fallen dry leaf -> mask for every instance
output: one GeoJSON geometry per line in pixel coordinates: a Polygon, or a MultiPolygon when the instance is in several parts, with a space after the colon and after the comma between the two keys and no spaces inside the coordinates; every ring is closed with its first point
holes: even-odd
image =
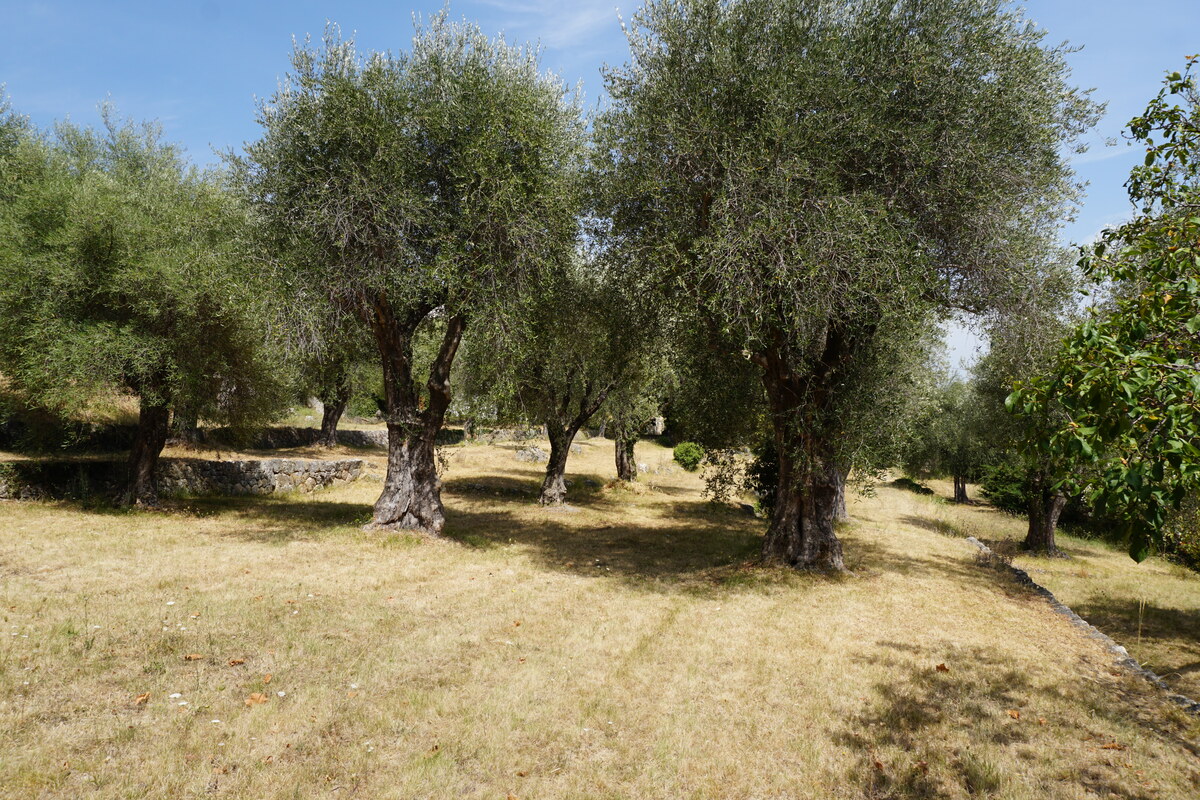
{"type": "Polygon", "coordinates": [[[264,685],[268,684],[272,681],[273,674],[268,673],[263,676],[263,681],[264,685]]]}
{"type": "Polygon", "coordinates": [[[206,657],[204,655],[195,653],[191,653],[186,655],[183,657],[185,661],[197,661],[202,660],[206,657]]]}
{"type": "Polygon", "coordinates": [[[1015,720],[1020,719],[1020,711],[1013,709],[1015,710],[1008,710],[1008,714],[1011,718],[1015,720]]]}
{"type": "Polygon", "coordinates": [[[1046,722],[1045,718],[1038,717],[1038,724],[1040,725],[1044,725],[1047,723],[1046,722]]]}
{"type": "Polygon", "coordinates": [[[136,705],[142,705],[146,704],[151,696],[149,692],[148,692],[137,695],[134,699],[133,704],[136,705]]]}
{"type": "Polygon", "coordinates": [[[518,777],[525,777],[529,774],[528,773],[527,771],[519,771],[516,773],[518,777]]]}
{"type": "Polygon", "coordinates": [[[347,692],[347,697],[352,698],[356,697],[359,693],[357,691],[351,690],[347,692]]]}
{"type": "Polygon", "coordinates": [[[257,692],[255,692],[245,699],[245,705],[250,706],[266,703],[268,699],[267,695],[257,692]]]}
{"type": "Polygon", "coordinates": [[[241,665],[245,663],[245,659],[235,658],[230,658],[227,664],[231,667],[241,665]]]}
{"type": "Polygon", "coordinates": [[[1104,745],[1099,749],[1106,750],[1124,750],[1125,746],[1119,743],[1114,741],[1104,745]]]}
{"type": "Polygon", "coordinates": [[[936,671],[941,672],[950,672],[949,668],[943,663],[941,663],[936,666],[936,671]]]}

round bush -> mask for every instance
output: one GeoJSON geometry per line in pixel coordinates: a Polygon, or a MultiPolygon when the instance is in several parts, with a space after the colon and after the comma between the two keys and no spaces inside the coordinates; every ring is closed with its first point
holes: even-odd
{"type": "Polygon", "coordinates": [[[674,448],[673,454],[674,460],[682,466],[687,472],[696,471],[704,457],[704,451],[701,446],[693,442],[682,442],[674,448]]]}

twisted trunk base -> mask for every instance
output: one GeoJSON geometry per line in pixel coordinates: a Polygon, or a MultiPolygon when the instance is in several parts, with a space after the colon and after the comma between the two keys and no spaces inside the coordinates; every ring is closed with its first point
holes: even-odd
{"type": "Polygon", "coordinates": [[[784,479],[785,473],[791,473],[792,469],[784,469],[782,461],[792,459],[781,454],[781,475],[770,525],[763,543],[762,554],[764,561],[784,564],[797,568],[839,572],[846,571],[841,543],[834,532],[841,482],[836,468],[821,466],[811,469],[798,481],[784,479]]]}
{"type": "Polygon", "coordinates": [[[445,524],[444,508],[440,498],[441,482],[437,474],[434,436],[423,430],[413,434],[405,426],[388,423],[389,440],[387,474],[381,495],[375,504],[371,528],[405,529],[422,530],[436,535],[441,533],[445,524]]]}
{"type": "Polygon", "coordinates": [[[965,477],[953,475],[954,489],[954,495],[953,499],[955,503],[965,504],[970,502],[967,492],[967,481],[965,477]]]}
{"type": "Polygon", "coordinates": [[[546,506],[557,506],[565,503],[567,491],[565,481],[565,470],[571,447],[577,429],[555,430],[555,425],[551,423],[546,426],[550,435],[551,450],[544,479],[539,496],[539,504],[546,506]]]}
{"type": "Polygon", "coordinates": [[[323,411],[321,427],[320,442],[324,447],[334,447],[338,444],[337,433],[337,428],[340,420],[349,402],[344,400],[336,403],[323,402],[323,411]]]}
{"type": "Polygon", "coordinates": [[[632,434],[628,431],[623,429],[619,429],[614,432],[615,440],[615,464],[619,481],[632,482],[636,480],[637,474],[637,467],[635,457],[635,447],[638,440],[636,433],[632,434]]]}
{"type": "Polygon", "coordinates": [[[125,487],[117,496],[117,504],[124,505],[157,506],[159,502],[156,474],[156,466],[168,436],[170,415],[169,406],[164,402],[143,399],[140,406],[138,425],[128,463],[129,476],[125,487]]]}
{"type": "Polygon", "coordinates": [[[1050,556],[1066,557],[1056,546],[1055,536],[1059,518],[1068,499],[1061,493],[1045,488],[1045,480],[1034,480],[1034,486],[1031,492],[1029,507],[1029,525],[1023,545],[1026,550],[1050,556]]]}

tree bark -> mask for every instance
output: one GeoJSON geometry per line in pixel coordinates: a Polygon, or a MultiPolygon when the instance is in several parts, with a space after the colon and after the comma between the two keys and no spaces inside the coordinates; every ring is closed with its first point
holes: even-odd
{"type": "Polygon", "coordinates": [[[615,384],[611,383],[599,390],[589,382],[583,387],[576,413],[571,417],[571,395],[568,389],[557,409],[545,423],[543,429],[552,447],[539,499],[541,505],[562,505],[566,499],[565,469],[571,446],[577,433],[601,407],[615,384]]]}
{"type": "Polygon", "coordinates": [[[618,426],[614,432],[615,452],[615,463],[619,480],[626,482],[632,482],[636,480],[637,474],[637,469],[635,457],[635,446],[639,439],[635,431],[633,432],[623,426],[618,426]]]}
{"type": "Polygon", "coordinates": [[[781,563],[798,568],[845,571],[842,547],[834,529],[840,482],[838,469],[828,461],[815,457],[810,448],[798,458],[794,449],[782,446],[779,450],[779,479],[771,521],[761,550],[764,561],[781,563]]]}
{"type": "Polygon", "coordinates": [[[578,428],[551,422],[547,424],[551,448],[549,459],[539,497],[539,503],[544,506],[549,505],[562,505],[566,498],[565,471],[571,445],[578,428]]]}
{"type": "Polygon", "coordinates": [[[834,519],[839,522],[846,522],[850,519],[847,508],[845,492],[846,476],[845,471],[837,470],[837,492],[834,511],[834,519]]]}
{"type": "Polygon", "coordinates": [[[426,386],[430,400],[425,404],[413,379],[413,337],[420,323],[435,309],[431,306],[419,307],[405,317],[396,317],[384,294],[374,300],[367,316],[375,337],[383,365],[388,434],[388,469],[381,494],[376,502],[370,528],[413,529],[440,536],[445,524],[444,508],[440,498],[441,483],[436,470],[436,436],[442,425],[450,400],[449,373],[466,325],[465,318],[459,315],[449,317],[439,350],[432,363],[426,386]]]}
{"type": "Polygon", "coordinates": [[[1032,482],[1029,503],[1029,526],[1023,545],[1026,550],[1051,556],[1063,556],[1062,552],[1056,546],[1055,535],[1059,517],[1068,500],[1063,494],[1050,488],[1048,478],[1038,475],[1032,482]]]}
{"type": "Polygon", "coordinates": [[[149,398],[143,394],[140,404],[139,418],[135,438],[128,462],[128,477],[126,485],[118,497],[118,503],[124,505],[157,506],[159,502],[156,469],[159,458],[167,440],[170,412],[169,405],[161,396],[149,398]]]}
{"type": "Polygon", "coordinates": [[[349,375],[347,370],[343,369],[338,373],[333,385],[323,392],[320,398],[323,406],[323,412],[321,426],[320,443],[326,447],[335,447],[337,443],[337,429],[340,419],[348,405],[352,392],[352,387],[349,375]]]}
{"type": "Polygon", "coordinates": [[[844,499],[844,471],[836,461],[821,420],[830,413],[837,377],[851,351],[852,342],[841,329],[831,326],[826,333],[823,351],[809,371],[800,376],[791,369],[782,335],[777,333],[775,344],[751,356],[763,370],[763,380],[770,408],[779,463],[779,477],[772,517],[762,548],[762,559],[769,563],[781,563],[798,568],[845,572],[842,547],[834,528],[840,496],[844,499]]]}
{"type": "Polygon", "coordinates": [[[970,502],[967,492],[967,479],[959,475],[953,475],[954,489],[954,502],[965,504],[970,502]]]}

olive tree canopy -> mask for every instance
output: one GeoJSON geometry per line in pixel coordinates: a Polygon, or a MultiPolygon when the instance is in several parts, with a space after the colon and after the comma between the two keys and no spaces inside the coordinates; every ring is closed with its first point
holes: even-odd
{"type": "Polygon", "coordinates": [[[81,410],[97,395],[119,391],[133,393],[141,406],[124,501],[156,504],[155,466],[166,439],[171,409],[185,406],[208,419],[248,423],[267,418],[280,398],[274,365],[265,348],[264,316],[248,265],[248,219],[244,209],[225,188],[222,176],[190,168],[176,148],[161,141],[157,125],[119,122],[104,108],[104,131],[61,123],[49,134],[10,125],[0,149],[0,366],[34,403],[69,413],[81,410]]]}
{"type": "Polygon", "coordinates": [[[797,565],[842,569],[841,547],[831,527],[838,481],[853,443],[854,414],[888,387],[858,380],[861,356],[879,360],[878,335],[922,329],[956,309],[983,313],[1029,286],[1023,262],[1054,232],[1076,194],[1065,148],[1096,116],[1097,107],[1069,84],[1064,48],[1044,46],[1045,33],[999,0],[651,0],[633,19],[628,34],[632,61],[606,75],[612,105],[595,126],[609,188],[602,208],[620,245],[680,301],[693,304],[718,335],[736,343],[761,370],[780,458],[780,491],[763,551],[765,558],[797,565]]]}
{"type": "Polygon", "coordinates": [[[558,79],[538,72],[537,52],[486,38],[475,26],[451,23],[443,11],[417,30],[409,52],[361,54],[331,26],[319,47],[303,42],[292,55],[292,73],[258,111],[263,137],[247,145],[245,158],[235,159],[245,187],[271,228],[294,282],[316,290],[368,325],[383,365],[389,434],[388,477],[375,507],[374,524],[441,531],[444,521],[434,457],[434,438],[450,401],[450,368],[469,320],[503,305],[507,294],[568,258],[576,232],[577,181],[583,134],[579,108],[558,79]],[[414,373],[413,342],[419,327],[442,324],[440,345],[424,382],[414,373]]]}

